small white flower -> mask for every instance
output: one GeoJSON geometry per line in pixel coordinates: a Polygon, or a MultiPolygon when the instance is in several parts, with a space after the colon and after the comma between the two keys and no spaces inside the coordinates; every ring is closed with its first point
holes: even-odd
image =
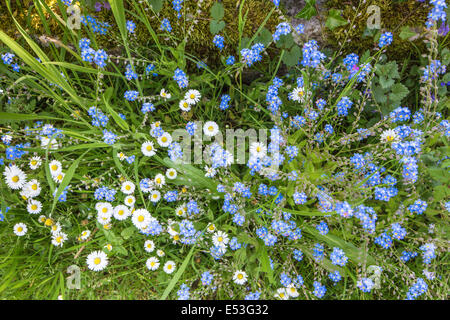
{"type": "Polygon", "coordinates": [[[130,207],[134,206],[136,200],[134,196],[130,195],[126,197],[125,197],[124,201],[125,205],[129,206],[130,207]]]}
{"type": "Polygon", "coordinates": [[[27,232],[28,231],[27,226],[23,223],[18,223],[14,225],[13,229],[14,233],[18,236],[24,236],[27,232]]]}
{"type": "Polygon", "coordinates": [[[114,218],[120,221],[123,220],[127,219],[128,217],[131,213],[128,207],[124,205],[119,205],[115,207],[113,212],[114,218]]]}
{"type": "Polygon", "coordinates": [[[175,214],[179,217],[185,217],[186,215],[187,209],[186,205],[182,205],[178,207],[177,207],[175,211],[175,214]]]}
{"type": "Polygon", "coordinates": [[[39,214],[42,210],[42,204],[40,201],[36,200],[30,200],[27,205],[27,209],[28,213],[33,214],[39,214]]]}
{"type": "Polygon", "coordinates": [[[46,150],[50,143],[50,147],[48,147],[52,150],[58,149],[58,143],[56,139],[52,139],[51,141],[48,137],[41,136],[40,138],[41,140],[41,148],[46,150]]]}
{"type": "Polygon", "coordinates": [[[139,210],[135,210],[132,215],[132,221],[135,226],[139,229],[141,229],[147,226],[150,222],[152,217],[151,216],[149,212],[145,209],[137,209],[139,210]]]}
{"type": "Polygon", "coordinates": [[[144,155],[145,156],[150,157],[154,155],[155,155],[157,150],[154,147],[154,146],[153,142],[147,141],[143,143],[141,147],[141,151],[144,155]]]}
{"type": "Polygon", "coordinates": [[[95,271],[100,271],[104,269],[105,269],[108,264],[108,259],[106,253],[102,251],[94,251],[87,256],[87,264],[89,269],[95,271]]]}
{"type": "Polygon", "coordinates": [[[191,105],[195,104],[200,100],[201,96],[200,92],[197,90],[192,89],[187,92],[186,93],[184,99],[187,103],[191,105]]]}
{"type": "Polygon", "coordinates": [[[159,249],[158,248],[157,252],[156,252],[159,257],[163,257],[165,254],[163,250],[159,249]]]}
{"type": "Polygon", "coordinates": [[[170,274],[174,272],[176,268],[176,265],[174,261],[167,261],[164,265],[164,266],[163,270],[168,274],[170,274]]]}
{"type": "Polygon", "coordinates": [[[221,231],[218,231],[213,235],[212,240],[215,246],[226,247],[229,241],[229,237],[228,236],[225,232],[221,231]]]}
{"type": "Polygon", "coordinates": [[[237,284],[242,285],[247,281],[247,275],[244,271],[238,270],[234,273],[233,277],[233,281],[237,284]]]}
{"type": "Polygon", "coordinates": [[[20,169],[15,165],[12,165],[8,167],[5,167],[5,172],[4,170],[3,174],[5,178],[5,181],[9,188],[15,190],[21,189],[25,184],[26,182],[26,174],[20,169]]]}
{"type": "Polygon", "coordinates": [[[53,180],[57,183],[61,183],[63,181],[65,174],[62,172],[58,173],[60,174],[56,174],[52,176],[53,180]]]}
{"type": "Polygon", "coordinates": [[[187,112],[191,110],[191,105],[185,100],[181,100],[179,103],[179,107],[182,111],[187,112]]]}
{"type": "Polygon", "coordinates": [[[215,176],[216,174],[216,169],[212,168],[214,167],[209,167],[205,165],[205,172],[206,170],[205,176],[210,178],[215,176]]]}
{"type": "Polygon", "coordinates": [[[164,175],[161,174],[157,174],[155,177],[154,181],[156,186],[161,187],[164,185],[165,185],[165,179],[164,175]]]}
{"type": "Polygon", "coordinates": [[[212,121],[208,121],[204,124],[203,129],[203,131],[206,136],[214,136],[218,133],[219,129],[219,128],[216,122],[212,121]]]}
{"type": "Polygon", "coordinates": [[[391,129],[387,130],[385,130],[381,135],[381,139],[380,137],[381,142],[386,143],[396,142],[400,140],[398,135],[395,130],[391,129]]]}
{"type": "Polygon", "coordinates": [[[50,162],[49,165],[50,172],[52,176],[57,175],[62,172],[62,166],[61,162],[57,161],[58,160],[54,160],[50,162]]]}
{"type": "Polygon", "coordinates": [[[126,159],[126,155],[122,152],[118,152],[120,153],[117,153],[117,157],[118,157],[120,161],[122,161],[126,159]]]}
{"type": "Polygon", "coordinates": [[[250,154],[255,157],[258,158],[263,158],[266,154],[267,150],[266,146],[259,142],[255,142],[251,144],[250,149],[250,154]]]}
{"type": "Polygon", "coordinates": [[[286,289],[286,291],[287,295],[288,295],[293,298],[295,298],[299,296],[299,294],[297,288],[292,284],[290,284],[286,289]]]}
{"type": "Polygon", "coordinates": [[[146,264],[147,268],[152,271],[154,271],[158,269],[160,264],[159,261],[160,260],[156,257],[152,257],[148,259],[147,258],[146,264]]]}
{"type": "Polygon", "coordinates": [[[64,242],[67,240],[67,234],[66,234],[62,232],[57,232],[59,233],[53,233],[52,238],[52,243],[53,245],[58,247],[62,247],[64,242]]]}
{"type": "Polygon", "coordinates": [[[287,293],[285,288],[279,288],[278,290],[277,288],[277,293],[275,295],[276,298],[283,300],[288,300],[289,296],[288,293],[287,293]]]}
{"type": "Polygon", "coordinates": [[[129,181],[126,181],[122,184],[121,189],[122,193],[127,194],[125,195],[130,195],[134,193],[135,189],[135,184],[133,182],[129,181]]]}
{"type": "Polygon", "coordinates": [[[109,243],[105,245],[104,248],[109,251],[112,251],[113,248],[111,244],[109,243]]]}
{"type": "Polygon", "coordinates": [[[39,195],[41,191],[40,183],[35,179],[34,179],[32,180],[31,180],[24,185],[22,191],[23,191],[23,195],[27,198],[33,198],[39,196],[39,195]]]}
{"type": "Polygon", "coordinates": [[[51,229],[51,233],[54,234],[56,234],[60,232],[61,230],[61,226],[59,222],[57,222],[53,224],[50,229],[51,229]]]}
{"type": "Polygon", "coordinates": [[[155,245],[153,241],[151,240],[147,240],[146,242],[145,240],[144,247],[145,251],[151,253],[149,252],[153,252],[155,248],[155,245]]]}
{"type": "Polygon", "coordinates": [[[171,135],[167,132],[164,132],[157,140],[159,145],[162,147],[167,147],[171,144],[172,140],[172,139],[171,135]]]}
{"type": "Polygon", "coordinates": [[[81,233],[80,238],[82,240],[87,240],[89,237],[91,233],[90,230],[85,230],[81,233]]]}
{"type": "Polygon", "coordinates": [[[42,161],[40,157],[39,156],[35,156],[30,159],[29,166],[31,170],[34,170],[40,167],[42,163],[42,161]]]}
{"type": "Polygon", "coordinates": [[[171,94],[165,91],[167,90],[163,89],[165,88],[161,89],[160,94],[161,97],[165,99],[169,99],[171,98],[171,94]]]}
{"type": "Polygon", "coordinates": [[[155,203],[159,201],[161,197],[161,193],[159,191],[155,190],[153,190],[150,195],[149,198],[151,202],[155,202],[155,203]]]}
{"type": "Polygon", "coordinates": [[[176,178],[177,176],[177,171],[173,168],[171,168],[166,171],[166,176],[167,178],[172,180],[176,178]]]}
{"type": "Polygon", "coordinates": [[[302,87],[297,87],[291,92],[289,97],[294,101],[300,102],[304,102],[306,94],[304,88],[302,87]]]}
{"type": "Polygon", "coordinates": [[[207,226],[207,232],[211,233],[215,231],[216,229],[215,225],[211,223],[207,226]]]}

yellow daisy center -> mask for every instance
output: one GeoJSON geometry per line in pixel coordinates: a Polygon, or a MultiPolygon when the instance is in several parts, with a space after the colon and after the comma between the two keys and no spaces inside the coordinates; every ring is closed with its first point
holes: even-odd
{"type": "Polygon", "coordinates": [[[150,145],[149,144],[146,148],[147,151],[152,151],[152,146],[150,145]]]}
{"type": "Polygon", "coordinates": [[[37,165],[37,161],[36,160],[32,160],[31,163],[32,167],[33,166],[37,165]]]}
{"type": "Polygon", "coordinates": [[[17,176],[13,176],[12,179],[13,182],[16,183],[19,181],[19,176],[15,175],[17,176]]]}
{"type": "Polygon", "coordinates": [[[243,279],[243,275],[242,274],[238,274],[237,277],[240,281],[241,280],[243,279]]]}
{"type": "Polygon", "coordinates": [[[214,129],[214,127],[213,126],[209,126],[208,129],[209,131],[213,131],[214,129]]]}
{"type": "Polygon", "coordinates": [[[107,213],[108,210],[105,206],[102,210],[103,213],[107,213]]]}
{"type": "Polygon", "coordinates": [[[144,221],[144,217],[143,216],[139,216],[138,219],[139,222],[143,222],[144,221]]]}
{"type": "Polygon", "coordinates": [[[192,93],[190,96],[190,99],[194,99],[195,97],[194,93],[193,95],[192,93]]]}
{"type": "Polygon", "coordinates": [[[37,205],[33,204],[32,206],[31,204],[31,208],[34,212],[34,210],[37,210],[37,205]]]}
{"type": "Polygon", "coordinates": [[[23,228],[22,227],[18,227],[17,230],[18,232],[22,232],[23,230],[23,228]]]}
{"type": "Polygon", "coordinates": [[[97,258],[94,259],[94,264],[99,265],[101,263],[101,259],[97,257],[97,258]]]}
{"type": "Polygon", "coordinates": [[[56,171],[58,168],[58,166],[56,165],[52,165],[51,168],[52,171],[56,171]]]}
{"type": "Polygon", "coordinates": [[[162,137],[161,140],[163,142],[167,142],[167,137],[162,137]]]}
{"type": "Polygon", "coordinates": [[[131,190],[131,186],[130,185],[126,185],[125,189],[128,191],[131,190]]]}

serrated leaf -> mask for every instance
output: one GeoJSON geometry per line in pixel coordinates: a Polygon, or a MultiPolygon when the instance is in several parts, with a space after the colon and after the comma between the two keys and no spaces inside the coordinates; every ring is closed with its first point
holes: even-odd
{"type": "Polygon", "coordinates": [[[283,56],[282,60],[288,67],[292,67],[298,64],[301,55],[301,51],[299,47],[300,46],[295,45],[291,50],[285,51],[285,53],[283,56]]]}
{"type": "Polygon", "coordinates": [[[212,34],[216,34],[223,30],[225,26],[225,22],[223,21],[212,20],[210,23],[210,31],[212,34]]]}
{"type": "Polygon", "coordinates": [[[341,16],[342,12],[342,10],[332,9],[330,9],[328,13],[327,19],[325,25],[331,30],[333,30],[338,27],[348,24],[348,21],[341,16]]]}
{"type": "Polygon", "coordinates": [[[210,11],[211,17],[216,20],[221,20],[224,16],[224,7],[222,3],[220,2],[215,2],[210,11]]]}
{"type": "Polygon", "coordinates": [[[315,7],[316,0],[306,0],[305,7],[294,17],[296,18],[309,20],[310,19],[314,16],[316,16],[318,13],[315,7]]]}
{"type": "Polygon", "coordinates": [[[407,87],[400,83],[397,83],[392,86],[390,95],[389,96],[390,100],[391,100],[394,102],[399,102],[408,95],[409,91],[407,87]]]}

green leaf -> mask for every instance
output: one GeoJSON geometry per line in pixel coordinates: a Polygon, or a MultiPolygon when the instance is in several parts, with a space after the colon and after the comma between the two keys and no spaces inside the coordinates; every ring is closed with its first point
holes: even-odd
{"type": "Polygon", "coordinates": [[[109,104],[109,103],[105,97],[106,96],[103,96],[103,100],[106,107],[108,111],[111,115],[117,124],[124,130],[129,131],[129,127],[126,121],[121,118],[118,114],[109,104]]]}
{"type": "Polygon", "coordinates": [[[272,40],[272,34],[267,28],[263,28],[260,33],[255,39],[256,44],[257,43],[261,43],[266,47],[272,40]]]}
{"type": "Polygon", "coordinates": [[[163,6],[163,2],[165,1],[161,0],[148,0],[149,4],[151,5],[153,10],[157,13],[161,10],[163,6]]]}
{"type": "Polygon", "coordinates": [[[312,17],[317,15],[318,13],[315,7],[316,0],[306,0],[306,2],[305,7],[294,17],[296,18],[309,20],[312,17]]]}
{"type": "Polygon", "coordinates": [[[335,28],[348,24],[348,21],[341,16],[342,12],[342,10],[333,9],[329,9],[328,16],[325,24],[330,30],[334,30],[335,28]]]}
{"type": "Polygon", "coordinates": [[[416,35],[416,31],[415,33],[409,26],[405,26],[401,28],[401,33],[400,31],[399,37],[403,40],[405,40],[410,38],[416,35]]]}
{"type": "Polygon", "coordinates": [[[211,17],[216,20],[221,20],[224,16],[224,7],[222,3],[220,2],[215,2],[210,11],[211,17]]]}
{"type": "Polygon", "coordinates": [[[225,22],[224,21],[220,21],[212,20],[210,23],[210,31],[212,34],[216,34],[223,30],[225,26],[225,22]]]}
{"type": "Polygon", "coordinates": [[[285,53],[283,56],[282,60],[288,67],[292,67],[298,64],[301,55],[301,51],[299,47],[299,46],[295,45],[291,50],[285,52],[285,53]]]}
{"type": "Polygon", "coordinates": [[[391,101],[400,103],[399,102],[408,95],[409,91],[407,87],[400,83],[397,83],[392,86],[391,92],[389,96],[389,97],[391,101]]]}
{"type": "Polygon", "coordinates": [[[390,78],[386,78],[385,76],[380,76],[379,81],[380,84],[383,89],[386,89],[391,87],[395,82],[394,80],[390,78]]]}
{"type": "Polygon", "coordinates": [[[260,247],[260,252],[259,256],[261,260],[262,268],[263,271],[266,272],[267,275],[271,284],[275,284],[275,281],[273,275],[273,271],[270,265],[270,262],[266,247],[263,243],[260,247]]]}
{"type": "Polygon", "coordinates": [[[125,229],[121,232],[121,235],[123,239],[127,240],[135,233],[136,229],[134,226],[131,226],[125,229]]]}
{"type": "Polygon", "coordinates": [[[168,296],[176,284],[186,268],[194,252],[195,246],[194,247],[193,245],[188,254],[184,260],[182,264],[164,291],[160,299],[161,300],[165,300],[168,296]]]}

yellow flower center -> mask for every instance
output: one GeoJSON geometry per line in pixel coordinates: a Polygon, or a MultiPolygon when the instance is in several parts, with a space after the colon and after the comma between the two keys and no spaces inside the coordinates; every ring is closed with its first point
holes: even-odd
{"type": "Polygon", "coordinates": [[[22,227],[18,227],[17,230],[18,232],[22,232],[23,230],[23,228],[22,227]]]}
{"type": "Polygon", "coordinates": [[[150,145],[149,144],[146,148],[147,151],[152,151],[152,146],[150,145]]]}
{"type": "Polygon", "coordinates": [[[49,218],[50,219],[46,219],[45,224],[47,226],[51,226],[53,224],[53,220],[49,218]]]}
{"type": "Polygon", "coordinates": [[[157,178],[156,181],[159,185],[161,182],[161,178],[157,178]]]}
{"type": "Polygon", "coordinates": [[[107,213],[108,210],[105,206],[102,210],[103,213],[107,213]]]}
{"type": "Polygon", "coordinates": [[[131,186],[130,185],[126,185],[125,189],[128,191],[131,190],[131,186]]]}
{"type": "Polygon", "coordinates": [[[17,176],[13,176],[12,179],[13,182],[16,183],[19,181],[19,176],[15,175],[17,176]]]}
{"type": "Polygon", "coordinates": [[[37,161],[36,160],[32,160],[31,163],[32,167],[33,166],[37,165],[37,161]]]}
{"type": "Polygon", "coordinates": [[[243,275],[242,274],[238,274],[237,277],[240,281],[241,280],[243,279],[243,275]]]}
{"type": "Polygon", "coordinates": [[[153,267],[155,266],[155,262],[153,261],[149,264],[153,267]]]}
{"type": "Polygon", "coordinates": [[[218,240],[220,242],[224,241],[223,240],[223,237],[218,237],[217,241],[218,240]]]}
{"type": "Polygon", "coordinates": [[[34,212],[34,210],[37,210],[37,205],[33,204],[32,206],[31,204],[31,208],[34,212]]]}
{"type": "Polygon", "coordinates": [[[139,222],[143,222],[144,221],[144,217],[143,216],[139,216],[138,219],[139,222]]]}
{"type": "Polygon", "coordinates": [[[32,188],[32,190],[36,191],[38,188],[37,184],[33,184],[31,188],[32,188]]]}
{"type": "Polygon", "coordinates": [[[169,264],[167,267],[168,270],[171,270],[172,269],[172,265],[169,264]]]}
{"type": "Polygon", "coordinates": [[[56,171],[58,168],[58,166],[56,165],[52,165],[51,168],[52,171],[56,171]]]}
{"type": "Polygon", "coordinates": [[[62,241],[62,237],[60,236],[59,236],[55,239],[56,241],[56,242],[60,243],[62,241]]]}
{"type": "Polygon", "coordinates": [[[61,181],[63,178],[63,176],[61,174],[57,176],[57,180],[61,181]]]}
{"type": "Polygon", "coordinates": [[[162,143],[163,142],[167,142],[167,136],[166,138],[165,136],[161,138],[162,143]]]}
{"type": "Polygon", "coordinates": [[[194,99],[195,97],[194,93],[193,95],[192,93],[190,96],[190,99],[194,99]]]}
{"type": "Polygon", "coordinates": [[[94,264],[99,265],[101,263],[101,259],[97,257],[97,258],[94,259],[94,264]]]}
{"type": "Polygon", "coordinates": [[[174,235],[173,239],[176,241],[178,241],[180,239],[179,235],[174,235]]]}
{"type": "Polygon", "coordinates": [[[184,102],[183,105],[183,107],[187,108],[188,107],[188,103],[186,102],[184,102]]]}
{"type": "Polygon", "coordinates": [[[213,131],[214,129],[214,127],[213,126],[209,126],[208,129],[209,131],[213,131]]]}
{"type": "Polygon", "coordinates": [[[124,211],[123,210],[119,210],[118,213],[120,216],[124,214],[124,211]]]}

